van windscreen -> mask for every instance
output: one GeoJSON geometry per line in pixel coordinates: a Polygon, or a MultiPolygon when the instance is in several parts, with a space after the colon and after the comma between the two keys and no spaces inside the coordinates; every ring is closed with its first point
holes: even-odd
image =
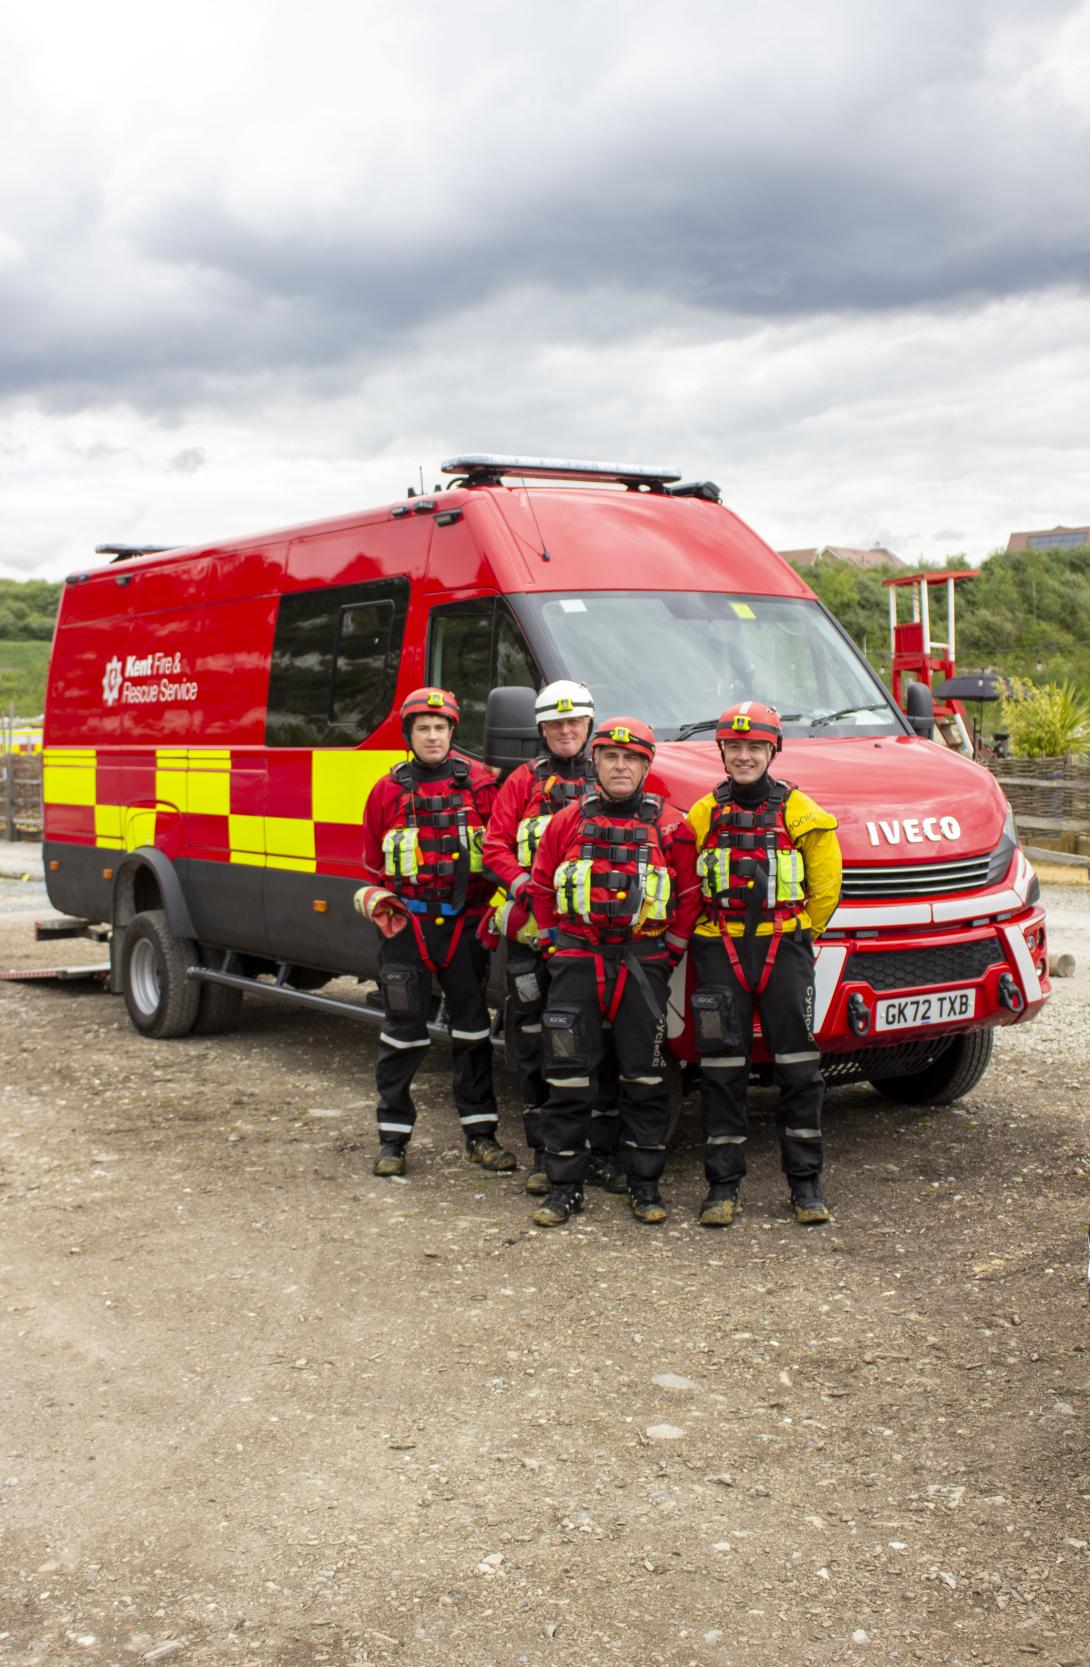
{"type": "Polygon", "coordinates": [[[599,713],[634,713],[652,724],[661,740],[708,730],[725,706],[747,699],[765,700],[781,710],[786,735],[895,735],[907,727],[882,684],[858,650],[813,600],[701,592],[602,591],[577,594],[530,594],[511,599],[533,641],[543,642],[564,674],[589,683],[599,713]]]}

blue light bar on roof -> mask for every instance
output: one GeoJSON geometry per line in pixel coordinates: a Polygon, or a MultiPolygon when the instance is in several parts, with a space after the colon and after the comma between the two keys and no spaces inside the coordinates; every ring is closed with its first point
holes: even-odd
{"type": "Polygon", "coordinates": [[[447,460],[442,465],[442,473],[462,475],[486,474],[540,478],[662,484],[680,481],[681,475],[676,471],[650,468],[645,466],[623,466],[615,463],[595,462],[567,459],[552,459],[493,454],[471,454],[447,460]]]}

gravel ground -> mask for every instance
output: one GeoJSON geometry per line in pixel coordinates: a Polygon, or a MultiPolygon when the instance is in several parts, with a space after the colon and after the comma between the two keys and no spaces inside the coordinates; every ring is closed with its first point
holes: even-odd
{"type": "MultiPolygon", "coordinates": [[[[761,1095],[744,1216],[729,1232],[706,1233],[692,1219],[703,1190],[692,1115],[683,1118],[664,1190],[672,1212],[664,1230],[638,1228],[621,1200],[593,1194],[585,1217],[561,1232],[536,1232],[520,1179],[492,1179],[462,1164],[440,1048],[432,1051],[410,1174],[402,1183],[372,1179],[371,1032],[248,998],[240,1031],[224,1038],[155,1043],[136,1037],[119,1002],[92,985],[0,985],[0,1268],[0,1663],[4,1667],[170,1661],[206,1667],[598,1667],[598,1663],[762,1667],[840,1667],[841,1663],[1090,1664],[1085,1625],[1090,1525],[1084,1244],[1090,1173],[1090,886],[1047,888],[1052,946],[1079,962],[1038,1022],[1000,1031],[992,1069],[970,1098],[943,1113],[888,1107],[865,1087],[831,1093],[827,1118],[832,1227],[805,1233],[789,1221],[766,1097],[761,1095]]],[[[35,881],[0,881],[0,965],[73,964],[98,957],[86,944],[34,945],[29,923],[48,908],[35,881]]],[[[518,1135],[510,1081],[501,1074],[507,1137],[518,1135]]]]}

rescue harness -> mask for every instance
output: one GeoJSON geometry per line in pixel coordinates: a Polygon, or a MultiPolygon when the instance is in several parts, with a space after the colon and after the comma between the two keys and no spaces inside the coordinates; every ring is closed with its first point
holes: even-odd
{"type": "Polygon", "coordinates": [[[429,955],[419,917],[433,915],[438,923],[453,918],[452,940],[443,965],[450,965],[464,926],[464,911],[471,879],[482,872],[484,824],[476,805],[469,764],[461,758],[453,758],[448,775],[426,783],[426,792],[418,781],[412,761],[404,761],[390,772],[402,791],[395,822],[383,836],[384,871],[408,910],[422,956],[430,971],[440,970],[429,955]]]}
{"type": "Polygon", "coordinates": [[[584,798],[578,831],[579,857],[564,861],[553,873],[558,915],[573,918],[595,928],[596,942],[620,944],[631,939],[646,924],[667,921],[671,897],[670,876],[658,829],[664,801],[657,795],[642,795],[632,816],[610,818],[603,795],[595,791],[584,798]]]}
{"type": "Polygon", "coordinates": [[[527,807],[527,813],[518,824],[516,853],[519,864],[527,872],[531,869],[538,844],[551,816],[571,802],[584,797],[595,778],[594,766],[589,758],[580,759],[578,772],[566,777],[557,772],[554,758],[549,754],[543,754],[533,761],[531,768],[536,781],[534,795],[527,807]]]}
{"type": "Polygon", "coordinates": [[[796,919],[804,912],[805,871],[802,853],[793,843],[786,824],[785,807],[794,785],[777,780],[771,781],[768,797],[759,805],[748,809],[733,798],[733,782],[728,777],[716,787],[707,838],[696,860],[702,893],[710,906],[735,975],[743,989],[759,997],[767,985],[786,923],[796,919]],[[768,950],[755,990],[744,973],[729,923],[743,922],[742,939],[754,938],[759,921],[771,922],[772,932],[768,950]]]}

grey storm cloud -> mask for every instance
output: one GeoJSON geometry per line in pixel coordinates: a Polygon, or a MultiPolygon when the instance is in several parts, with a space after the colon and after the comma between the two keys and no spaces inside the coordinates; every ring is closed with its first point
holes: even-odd
{"type": "Polygon", "coordinates": [[[193,446],[184,448],[169,459],[166,464],[166,468],[171,472],[183,474],[194,474],[204,467],[208,461],[204,448],[193,446]]]}
{"type": "Polygon", "coordinates": [[[452,37],[407,80],[410,107],[342,108],[334,129],[281,117],[304,162],[283,179],[239,162],[255,98],[218,137],[223,153],[196,145],[178,119],[132,136],[124,159],[67,131],[50,156],[71,173],[42,203],[23,197],[0,244],[0,299],[8,342],[0,366],[0,396],[32,396],[62,406],[117,396],[163,412],[228,394],[232,381],[289,374],[343,387],[407,350],[416,331],[487,327],[489,307],[518,288],[549,297],[548,324],[568,343],[629,329],[637,338],[671,316],[716,322],[961,306],[1064,286],[1085,289],[1090,268],[1090,131],[1074,99],[1066,104],[1033,56],[1036,35],[1060,30],[1079,8],[1062,0],[996,0],[953,8],[926,0],[897,9],[850,3],[809,7],[772,0],[763,8],[682,6],[670,36],[652,6],[605,7],[572,38],[575,14],[562,4],[546,36],[527,50],[492,32],[505,14],[482,6],[477,28],[452,37]],[[636,22],[628,36],[609,32],[621,14],[636,22]]]}

